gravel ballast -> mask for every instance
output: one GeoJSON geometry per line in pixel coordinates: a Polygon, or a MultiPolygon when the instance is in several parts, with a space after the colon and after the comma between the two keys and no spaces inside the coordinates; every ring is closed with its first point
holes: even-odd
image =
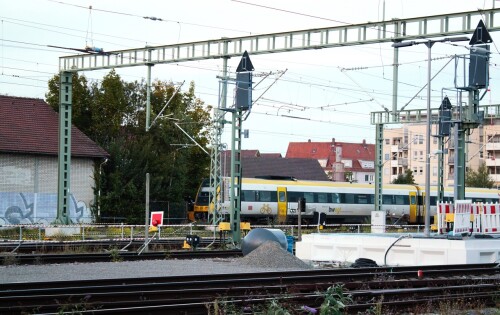
{"type": "Polygon", "coordinates": [[[231,259],[206,259],[184,260],[173,259],[111,262],[55,264],[43,265],[16,265],[0,266],[0,283],[23,282],[37,282],[71,280],[124,278],[137,277],[156,277],[192,275],[240,273],[297,270],[310,269],[311,267],[282,248],[275,242],[265,242],[254,250],[244,257],[231,259]]]}

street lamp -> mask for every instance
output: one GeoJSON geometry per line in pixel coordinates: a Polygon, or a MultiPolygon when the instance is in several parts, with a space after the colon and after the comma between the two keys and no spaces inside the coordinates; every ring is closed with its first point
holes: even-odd
{"type": "Polygon", "coordinates": [[[395,48],[414,46],[420,44],[425,44],[428,48],[428,60],[427,105],[427,117],[426,140],[426,162],[425,185],[425,226],[424,235],[428,237],[430,234],[430,156],[431,120],[431,111],[430,107],[431,99],[431,49],[434,44],[438,42],[450,42],[467,41],[470,39],[462,35],[462,37],[453,37],[436,40],[416,41],[396,42],[391,46],[395,48]]]}

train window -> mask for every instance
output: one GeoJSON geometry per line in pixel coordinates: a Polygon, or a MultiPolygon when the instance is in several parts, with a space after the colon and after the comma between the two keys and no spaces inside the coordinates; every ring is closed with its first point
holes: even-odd
{"type": "Polygon", "coordinates": [[[264,202],[268,202],[277,201],[276,195],[274,194],[271,193],[271,191],[258,191],[259,195],[258,201],[264,202]],[[274,195],[275,197],[276,198],[271,197],[274,195]]]}
{"type": "Polygon", "coordinates": [[[208,205],[209,197],[207,196],[201,196],[201,194],[199,195],[196,201],[197,206],[198,205],[208,205]]]}
{"type": "Polygon", "coordinates": [[[357,196],[358,198],[357,203],[360,204],[369,204],[371,203],[370,196],[372,195],[364,194],[359,194],[357,196]]]}
{"type": "Polygon", "coordinates": [[[332,204],[333,203],[340,203],[340,194],[336,193],[332,193],[333,194],[330,194],[332,204]]]}
{"type": "Polygon", "coordinates": [[[396,205],[403,205],[408,203],[405,203],[406,198],[405,197],[407,196],[399,195],[394,195],[394,200],[396,205]]]}
{"type": "Polygon", "coordinates": [[[278,197],[280,197],[277,199],[281,202],[285,202],[286,200],[286,193],[283,191],[279,191],[278,193],[278,197]]]}
{"type": "Polygon", "coordinates": [[[328,201],[328,195],[325,193],[317,193],[317,202],[320,203],[327,203],[328,201]]]}
{"type": "Polygon", "coordinates": [[[355,194],[345,194],[345,203],[349,204],[353,204],[355,203],[354,198],[355,194]]]}
{"type": "Polygon", "coordinates": [[[385,204],[390,205],[394,204],[393,201],[393,195],[383,195],[382,198],[382,203],[385,204]]]}
{"type": "Polygon", "coordinates": [[[412,205],[416,204],[416,196],[412,195],[411,197],[410,195],[410,204],[412,205]]]}
{"type": "Polygon", "coordinates": [[[315,203],[314,197],[314,193],[310,192],[304,192],[304,198],[306,199],[306,203],[315,203]]]}
{"type": "Polygon", "coordinates": [[[255,195],[255,191],[249,190],[243,190],[241,196],[241,201],[247,201],[251,202],[256,201],[255,195]]]}
{"type": "Polygon", "coordinates": [[[347,194],[344,193],[339,193],[339,203],[346,203],[346,199],[345,195],[347,194]]]}
{"type": "Polygon", "coordinates": [[[288,191],[288,201],[291,202],[298,202],[300,198],[304,197],[303,196],[303,193],[299,192],[288,191]]]}
{"type": "Polygon", "coordinates": [[[443,201],[446,202],[453,202],[454,198],[454,197],[449,196],[445,196],[444,198],[443,196],[443,201]]]}

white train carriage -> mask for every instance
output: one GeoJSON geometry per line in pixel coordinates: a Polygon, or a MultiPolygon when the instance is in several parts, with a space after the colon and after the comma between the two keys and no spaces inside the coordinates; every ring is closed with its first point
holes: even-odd
{"type": "MultiPolygon", "coordinates": [[[[374,208],[375,199],[374,194],[374,185],[364,184],[331,182],[327,181],[272,180],[248,178],[244,178],[242,182],[241,199],[241,220],[247,220],[253,222],[264,222],[272,220],[284,222],[297,222],[299,203],[300,198],[305,198],[305,209],[301,214],[301,218],[306,222],[311,222],[316,213],[325,213],[327,223],[356,223],[365,222],[370,216],[374,208]]],[[[399,218],[410,215],[411,205],[417,210],[417,187],[409,185],[391,185],[384,188],[382,202],[382,210],[394,217],[399,218]]],[[[229,180],[224,180],[225,189],[223,210],[228,213],[229,209],[229,180]]]]}
{"type": "MultiPolygon", "coordinates": [[[[375,186],[371,184],[363,184],[342,182],[287,180],[281,179],[277,180],[252,178],[243,178],[241,193],[241,220],[257,223],[276,222],[297,223],[299,203],[300,198],[305,198],[305,210],[301,214],[302,222],[311,223],[316,214],[325,213],[327,223],[367,223],[375,206],[375,186]]],[[[416,185],[397,185],[392,184],[382,186],[382,208],[393,222],[420,224],[424,224],[425,210],[424,202],[425,196],[423,187],[416,185]]],[[[476,202],[498,202],[499,196],[499,191],[495,189],[467,188],[466,193],[466,198],[476,202]]],[[[222,182],[222,211],[224,215],[229,215],[230,207],[230,178],[224,178],[222,182]]],[[[436,187],[431,187],[430,212],[432,218],[436,212],[436,187]]],[[[446,188],[444,193],[445,201],[453,201],[453,188],[446,188]]],[[[203,205],[197,203],[198,199],[195,203],[195,209],[202,209],[203,205]]],[[[200,192],[205,191],[200,187],[200,192]]]]}

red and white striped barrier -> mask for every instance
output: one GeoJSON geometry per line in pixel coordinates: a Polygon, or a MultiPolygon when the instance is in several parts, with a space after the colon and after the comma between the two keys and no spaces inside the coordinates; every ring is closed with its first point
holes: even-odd
{"type": "Polygon", "coordinates": [[[445,203],[437,203],[437,230],[438,234],[445,234],[452,230],[454,235],[468,232],[471,233],[481,233],[485,234],[500,233],[500,204],[496,203],[488,203],[484,204],[480,203],[472,203],[466,199],[453,204],[445,202],[445,203]],[[454,222],[446,222],[446,214],[454,214],[454,222]],[[454,228],[450,228],[452,224],[454,228]]]}
{"type": "Polygon", "coordinates": [[[483,210],[483,204],[481,203],[473,203],[471,206],[471,216],[470,220],[472,221],[472,225],[470,226],[469,231],[471,233],[481,233],[481,214],[483,210]]]}
{"type": "Polygon", "coordinates": [[[486,234],[495,233],[500,233],[500,217],[499,204],[485,204],[483,211],[484,211],[481,217],[481,221],[482,233],[488,233],[486,234]]]}
{"type": "Polygon", "coordinates": [[[446,234],[448,231],[448,225],[446,221],[446,214],[450,214],[453,213],[454,208],[453,204],[446,202],[442,203],[438,203],[437,206],[437,228],[438,234],[446,234]]]}

